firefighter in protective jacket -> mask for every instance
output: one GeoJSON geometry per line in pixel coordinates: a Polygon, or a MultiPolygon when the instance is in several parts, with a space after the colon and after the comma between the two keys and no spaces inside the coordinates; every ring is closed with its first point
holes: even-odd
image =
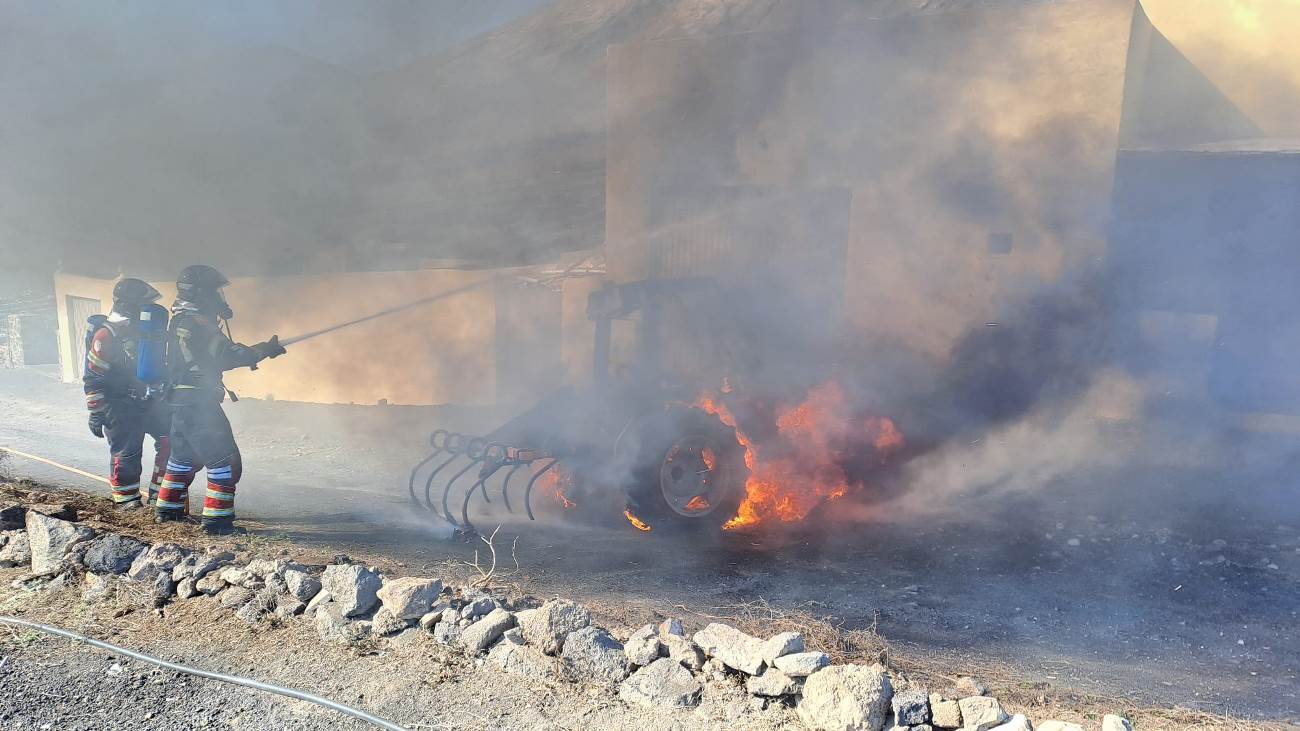
{"type": "Polygon", "coordinates": [[[207,470],[207,488],[203,504],[202,527],[208,533],[228,533],[233,529],[235,488],[243,471],[239,450],[221,404],[227,391],[223,382],[223,371],[241,367],[253,367],[265,358],[274,358],[286,352],[276,338],[251,346],[234,342],[222,325],[234,315],[222,293],[229,280],[212,267],[196,264],[181,271],[177,284],[178,297],[172,308],[168,360],[172,413],[170,458],[155,509],[158,521],[180,519],[187,504],[189,487],[200,467],[207,470]]]}
{"type": "Polygon", "coordinates": [[[107,439],[111,455],[110,482],[113,501],[118,508],[133,509],[141,506],[140,485],[144,439],[146,433],[154,438],[155,460],[150,490],[150,500],[156,494],[164,466],[168,460],[170,419],[160,383],[148,383],[139,379],[142,336],[141,313],[161,296],[150,284],[138,279],[124,278],[113,288],[113,308],[108,316],[97,315],[91,318],[88,326],[83,381],[92,435],[107,439]]]}

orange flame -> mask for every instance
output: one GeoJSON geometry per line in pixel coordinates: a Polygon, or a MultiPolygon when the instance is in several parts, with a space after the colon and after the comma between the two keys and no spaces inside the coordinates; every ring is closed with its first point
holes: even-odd
{"type": "Polygon", "coordinates": [[[904,447],[903,436],[892,420],[885,417],[871,417],[862,422],[855,417],[839,383],[827,381],[810,389],[802,402],[779,411],[776,418],[778,438],[771,446],[778,452],[777,456],[760,458],[757,447],[738,425],[734,415],[724,403],[707,394],[699,396],[694,406],[714,415],[724,424],[734,429],[750,473],[745,485],[746,495],[735,515],[722,526],[727,530],[757,525],[769,520],[787,523],[801,520],[822,502],[842,498],[862,486],[851,484],[841,464],[844,450],[870,445],[882,459],[904,447]]]}
{"type": "Polygon", "coordinates": [[[545,492],[549,495],[566,510],[576,508],[576,503],[567,497],[565,490],[571,488],[574,483],[573,475],[557,464],[542,475],[538,482],[545,492]]]}
{"type": "Polygon", "coordinates": [[[697,495],[687,502],[684,509],[692,511],[701,511],[706,510],[711,506],[706,497],[702,495],[697,495]]]}
{"type": "Polygon", "coordinates": [[[717,464],[717,458],[715,453],[709,448],[706,447],[701,450],[701,457],[705,465],[706,469],[711,471],[715,469],[717,464]]]}
{"type": "Polygon", "coordinates": [[[637,516],[633,514],[630,508],[625,508],[623,513],[631,525],[640,531],[647,532],[652,530],[651,526],[640,520],[637,516]]]}

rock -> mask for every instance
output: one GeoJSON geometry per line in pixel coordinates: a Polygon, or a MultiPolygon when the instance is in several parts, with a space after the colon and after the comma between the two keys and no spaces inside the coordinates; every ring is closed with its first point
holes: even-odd
{"type": "Polygon", "coordinates": [[[987,694],[987,688],[983,684],[968,676],[961,676],[956,682],[954,688],[954,693],[958,698],[962,698],[974,696],[982,696],[987,694]]]}
{"type": "Polygon", "coordinates": [[[881,668],[850,664],[828,667],[809,676],[805,682],[801,700],[797,708],[798,716],[808,728],[817,731],[880,731],[886,722],[892,690],[888,678],[881,668]]]}
{"type": "Polygon", "coordinates": [[[264,580],[265,584],[265,590],[271,592],[276,595],[289,595],[287,583],[279,574],[269,574],[264,580]]]}
{"type": "Polygon", "coordinates": [[[339,644],[346,644],[358,641],[370,635],[371,631],[371,623],[367,621],[349,620],[341,608],[331,603],[324,603],[316,610],[315,624],[318,635],[323,641],[339,644]]]}
{"type": "Polygon", "coordinates": [[[702,668],[705,659],[702,651],[690,640],[681,635],[671,634],[660,634],[660,641],[664,648],[668,657],[674,661],[693,671],[698,671],[702,668]]]}
{"type": "Polygon", "coordinates": [[[285,619],[298,615],[303,613],[307,605],[303,602],[291,596],[287,595],[278,598],[277,601],[275,611],[276,616],[285,619]]]}
{"type": "Polygon", "coordinates": [[[797,693],[800,688],[800,683],[796,680],[773,668],[766,668],[760,675],[749,677],[746,681],[746,689],[751,695],[767,697],[777,697],[797,693]]]}
{"type": "Polygon", "coordinates": [[[460,611],[463,618],[473,621],[488,614],[499,606],[495,599],[488,595],[477,592],[474,596],[468,597],[466,602],[460,611]]]}
{"type": "Polygon", "coordinates": [[[442,616],[441,611],[432,611],[420,617],[418,623],[420,628],[428,632],[432,632],[434,626],[441,620],[442,616]]]}
{"type": "Polygon", "coordinates": [[[208,575],[196,581],[195,586],[196,590],[208,596],[213,596],[221,592],[227,585],[218,573],[209,573],[208,575]]]}
{"type": "MultiPolygon", "coordinates": [[[[629,664],[623,650],[623,646],[602,628],[588,626],[571,633],[564,639],[561,659],[569,676],[575,679],[618,683],[628,676],[629,664]]],[[[524,636],[528,637],[527,627],[524,636]]]]}
{"type": "Polygon", "coordinates": [[[921,724],[914,726],[910,727],[910,731],[934,731],[934,728],[929,724],[921,724]]]}
{"type": "MultiPolygon", "coordinates": [[[[681,665],[668,658],[660,658],[638,670],[619,685],[619,698],[630,704],[658,707],[691,707],[698,703],[702,690],[701,684],[681,665]]],[[[656,633],[658,629],[651,627],[656,633]]]]}
{"type": "Polygon", "coordinates": [[[896,723],[903,726],[913,726],[928,723],[930,719],[930,703],[927,694],[917,689],[911,689],[894,693],[891,703],[896,723]]]}
{"type": "Polygon", "coordinates": [[[774,663],[775,667],[786,675],[793,677],[806,677],[829,665],[830,659],[827,654],[820,652],[801,652],[778,657],[774,663]]]}
{"type": "Polygon", "coordinates": [[[658,627],[659,634],[663,637],[672,636],[685,637],[685,632],[681,621],[675,618],[669,618],[660,623],[658,627]]]}
{"type": "Polygon", "coordinates": [[[379,603],[377,593],[383,584],[378,572],[365,567],[352,564],[326,566],[321,578],[322,590],[329,592],[333,602],[345,617],[353,617],[367,612],[379,603]]]}
{"type": "Polygon", "coordinates": [[[115,584],[111,576],[104,576],[88,573],[84,578],[84,585],[82,599],[83,603],[93,603],[106,600],[115,592],[115,584]]]}
{"type": "Polygon", "coordinates": [[[132,538],[116,534],[106,534],[88,542],[83,562],[88,571],[95,573],[120,575],[128,572],[137,557],[149,548],[146,544],[132,538]]]}
{"type": "Polygon", "coordinates": [[[391,611],[387,608],[381,608],[374,616],[372,622],[372,633],[377,636],[386,636],[395,634],[407,628],[407,622],[399,618],[391,611]]]}
{"type": "Polygon", "coordinates": [[[236,617],[249,624],[254,624],[276,609],[276,595],[270,591],[264,590],[255,595],[252,599],[244,604],[236,613],[236,617]]]}
{"type": "Polygon", "coordinates": [[[624,651],[627,658],[632,664],[639,666],[647,666],[660,657],[663,648],[659,639],[657,626],[648,624],[632,634],[624,646],[624,651]]]}
{"type": "Polygon", "coordinates": [[[196,580],[191,577],[186,577],[176,583],[176,593],[177,597],[183,600],[192,598],[200,593],[196,586],[196,580]]]}
{"type": "Polygon", "coordinates": [[[50,517],[39,512],[29,511],[26,516],[26,536],[29,543],[32,573],[38,576],[56,574],[64,568],[66,556],[75,545],[89,540],[95,535],[91,530],[57,518],[50,517]]]}
{"type": "Polygon", "coordinates": [[[694,642],[708,655],[718,659],[730,668],[752,675],[759,674],[765,662],[763,656],[764,642],[727,625],[712,622],[694,635],[694,642]]]}
{"type": "Polygon", "coordinates": [[[253,590],[242,587],[234,586],[229,586],[218,594],[218,598],[222,606],[228,609],[236,609],[254,598],[256,594],[253,590]]]}
{"type": "Polygon", "coordinates": [[[429,611],[444,587],[439,579],[407,577],[383,582],[383,587],[378,591],[377,595],[382,605],[400,619],[417,619],[429,611]]]}
{"type": "Polygon", "coordinates": [[[555,661],[539,652],[534,648],[508,641],[501,641],[490,650],[487,658],[489,663],[509,674],[527,676],[542,679],[547,679],[555,676],[555,661]]]}
{"type": "Polygon", "coordinates": [[[32,557],[28,535],[26,530],[9,531],[5,534],[7,539],[0,551],[0,567],[10,567],[30,564],[32,557]]]}
{"type": "Polygon", "coordinates": [[[434,628],[433,637],[439,644],[448,645],[452,645],[458,642],[462,631],[457,623],[452,622],[440,621],[434,628]]]}
{"type": "Polygon", "coordinates": [[[170,572],[159,572],[154,578],[151,593],[151,597],[154,607],[162,607],[175,593],[176,585],[172,579],[170,572]]]}
{"type": "Polygon", "coordinates": [[[512,644],[521,645],[526,644],[523,638],[522,632],[517,626],[502,632],[501,641],[504,642],[508,642],[512,644]]]}
{"type": "Polygon", "coordinates": [[[20,505],[13,504],[0,509],[0,532],[17,530],[25,528],[25,516],[26,510],[20,505]]]}
{"type": "Polygon", "coordinates": [[[137,556],[127,572],[127,576],[134,580],[144,582],[152,582],[161,573],[166,573],[169,579],[174,568],[186,558],[190,553],[175,543],[160,543],[152,546],[146,551],[137,556]]]}
{"type": "Polygon", "coordinates": [[[585,607],[569,601],[560,599],[552,599],[543,604],[540,608],[531,611],[520,617],[520,625],[527,643],[538,648],[545,654],[554,655],[561,652],[568,635],[590,626],[590,613],[585,607]]]}
{"type": "Polygon", "coordinates": [[[265,581],[272,576],[278,576],[286,565],[285,561],[277,559],[269,559],[259,558],[249,562],[245,569],[248,573],[265,581]]]}
{"type": "Polygon", "coordinates": [[[1025,715],[1020,714],[1016,714],[1007,721],[992,728],[991,731],[1033,731],[1033,727],[1025,715]]]}
{"type": "Polygon", "coordinates": [[[327,603],[331,603],[332,600],[328,592],[321,590],[306,604],[305,615],[311,616],[317,611],[319,607],[327,603]]]}
{"type": "Polygon", "coordinates": [[[66,521],[77,521],[77,514],[76,509],[66,503],[40,503],[31,505],[28,509],[29,514],[33,512],[54,518],[66,521]]]}
{"type": "Polygon", "coordinates": [[[228,551],[210,549],[206,554],[191,554],[173,569],[171,577],[178,582],[187,578],[193,578],[196,582],[234,559],[234,554],[228,551]]]}
{"type": "Polygon", "coordinates": [[[459,641],[469,655],[474,655],[486,649],[499,639],[503,633],[514,625],[515,620],[513,614],[503,608],[496,608],[487,615],[473,623],[461,632],[459,641]]]}
{"type": "Polygon", "coordinates": [[[1106,714],[1103,718],[1101,731],[1133,731],[1133,724],[1128,720],[1120,716],[1111,714],[1106,714]]]}
{"type": "Polygon", "coordinates": [[[960,700],[959,704],[963,721],[963,731],[987,731],[1008,721],[1009,717],[995,698],[983,696],[971,696],[960,700]]]}
{"type": "Polygon", "coordinates": [[[1042,722],[1037,725],[1037,731],[1085,731],[1081,725],[1072,723],[1053,720],[1048,720],[1042,722]]]}
{"type": "Polygon", "coordinates": [[[721,661],[715,658],[708,658],[705,662],[702,668],[702,673],[709,679],[714,681],[723,682],[727,680],[727,668],[721,661]]]}
{"type": "Polygon", "coordinates": [[[321,581],[303,569],[291,568],[284,572],[283,577],[288,589],[288,593],[298,600],[304,602],[310,602],[321,590],[322,586],[321,581]]]}
{"type": "Polygon", "coordinates": [[[265,583],[260,576],[248,571],[246,567],[234,566],[228,566],[221,571],[221,576],[224,581],[229,584],[249,589],[260,589],[265,583]]]}
{"type": "Polygon", "coordinates": [[[67,587],[70,582],[71,574],[66,572],[60,574],[43,585],[38,585],[37,588],[41,591],[51,593],[59,591],[67,587]]]}
{"type": "Polygon", "coordinates": [[[763,643],[762,654],[763,659],[770,665],[779,657],[796,653],[802,653],[805,649],[804,636],[799,632],[785,632],[774,636],[763,643]]]}
{"type": "Polygon", "coordinates": [[[929,698],[931,713],[931,724],[937,728],[946,729],[954,729],[959,728],[963,725],[961,712],[959,703],[955,700],[946,699],[937,694],[931,694],[929,698]]]}

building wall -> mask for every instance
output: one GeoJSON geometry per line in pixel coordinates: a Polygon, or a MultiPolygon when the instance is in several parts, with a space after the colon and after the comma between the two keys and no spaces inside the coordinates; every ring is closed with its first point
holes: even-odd
{"type": "MultiPolygon", "coordinates": [[[[843,292],[841,311],[854,339],[899,345],[936,360],[943,360],[963,335],[1104,253],[1116,156],[1127,139],[1171,135],[1180,141],[1237,136],[1251,126],[1155,32],[1134,0],[1079,0],[938,14],[832,26],[808,18],[791,31],[611,46],[608,67],[607,247],[610,272],[619,281],[654,275],[656,242],[666,236],[700,235],[681,245],[706,250],[719,238],[716,221],[775,191],[849,191],[851,203],[838,221],[822,217],[823,227],[783,230],[790,254],[768,261],[774,273],[798,271],[800,253],[847,230],[846,253],[833,283],[821,273],[826,289],[843,292]]],[[[818,3],[798,6],[815,14],[818,3]]]]}
{"type": "Polygon", "coordinates": [[[1300,229],[1300,149],[1269,151],[1127,151],[1121,155],[1116,184],[1115,225],[1107,258],[1119,332],[1129,337],[1121,350],[1133,371],[1145,374],[1170,403],[1199,406],[1215,403],[1229,411],[1300,415],[1300,387],[1294,375],[1300,368],[1300,326],[1294,315],[1300,308],[1300,293],[1293,281],[1300,264],[1295,232],[1300,229]]]}
{"type": "MultiPolygon", "coordinates": [[[[227,386],[249,397],[313,402],[373,404],[382,399],[399,404],[490,404],[496,400],[498,363],[495,355],[497,324],[497,291],[490,285],[295,345],[283,357],[262,363],[256,372],[241,369],[227,373],[227,386]]],[[[451,270],[416,271],[234,279],[226,292],[237,316],[230,322],[236,339],[249,344],[276,334],[289,337],[488,278],[494,273],[451,270]]],[[[80,324],[74,332],[66,314],[69,295],[101,300],[105,311],[110,307],[113,281],[59,273],[54,279],[60,326],[59,347],[64,381],[75,381],[73,338],[83,338],[80,324]]],[[[154,281],[166,304],[174,300],[174,284],[154,281]]]]}

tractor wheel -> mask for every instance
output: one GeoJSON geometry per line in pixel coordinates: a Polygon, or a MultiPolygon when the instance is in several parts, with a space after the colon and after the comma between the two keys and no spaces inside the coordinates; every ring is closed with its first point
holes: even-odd
{"type": "Polygon", "coordinates": [[[721,423],[716,417],[695,409],[678,409],[644,421],[640,430],[641,444],[631,496],[635,515],[654,529],[679,530],[716,530],[734,516],[744,496],[744,486],[748,473],[744,463],[744,454],[733,429],[721,423]]]}

